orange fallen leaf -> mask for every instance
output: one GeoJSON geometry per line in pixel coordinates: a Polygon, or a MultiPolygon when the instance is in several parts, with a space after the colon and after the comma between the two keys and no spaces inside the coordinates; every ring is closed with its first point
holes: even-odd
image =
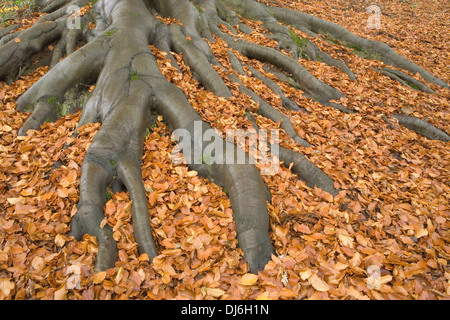
{"type": "Polygon", "coordinates": [[[327,283],[320,278],[317,274],[313,274],[308,280],[309,282],[313,287],[315,289],[318,291],[324,292],[329,290],[329,287],[327,283]]]}
{"type": "Polygon", "coordinates": [[[54,299],[57,300],[67,300],[67,295],[68,291],[65,285],[64,286],[57,290],[54,294],[54,299]]]}
{"type": "Polygon", "coordinates": [[[138,259],[140,261],[149,261],[149,256],[145,253],[144,253],[140,255],[138,259]]]}
{"type": "Polygon", "coordinates": [[[102,282],[103,282],[104,278],[105,280],[106,275],[106,271],[102,271],[104,272],[99,272],[95,274],[94,275],[93,282],[94,284],[98,284],[102,282]]]}
{"type": "Polygon", "coordinates": [[[55,238],[55,242],[57,246],[62,247],[63,247],[66,241],[64,237],[64,236],[60,235],[62,234],[57,234],[55,238]]]}
{"type": "Polygon", "coordinates": [[[338,236],[340,243],[344,246],[351,248],[353,248],[354,244],[354,241],[352,237],[345,235],[341,233],[339,233],[338,236]]]}
{"type": "Polygon", "coordinates": [[[256,274],[248,273],[247,274],[243,274],[245,275],[241,278],[240,283],[241,285],[245,285],[248,286],[252,285],[256,283],[258,279],[258,277],[256,274]]]}
{"type": "Polygon", "coordinates": [[[7,297],[10,295],[11,291],[15,288],[15,284],[12,282],[7,278],[0,278],[0,291],[7,297]]]}
{"type": "Polygon", "coordinates": [[[57,189],[57,193],[59,197],[64,198],[68,197],[69,193],[69,190],[67,188],[63,187],[57,189]]]}
{"type": "Polygon", "coordinates": [[[207,288],[206,291],[207,294],[214,297],[219,297],[225,294],[225,291],[221,289],[217,288],[207,288]]]}

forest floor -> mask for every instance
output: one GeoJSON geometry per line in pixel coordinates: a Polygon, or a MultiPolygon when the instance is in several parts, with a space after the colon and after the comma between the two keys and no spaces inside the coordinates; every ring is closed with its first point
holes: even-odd
{"type": "MultiPolygon", "coordinates": [[[[16,99],[49,70],[42,66],[9,85],[0,82],[0,299],[403,299],[449,299],[450,292],[450,142],[429,140],[399,125],[392,114],[401,113],[424,119],[450,134],[450,91],[428,83],[437,94],[424,93],[402,85],[374,70],[382,67],[383,63],[377,60],[363,59],[338,43],[309,38],[322,50],[346,62],[358,79],[355,83],[338,69],[319,62],[298,59],[313,75],[347,95],[340,103],[359,113],[346,115],[337,110],[324,107],[300,95],[299,91],[280,83],[285,94],[309,112],[305,113],[282,110],[294,122],[298,135],[312,143],[310,148],[284,141],[285,146],[301,152],[333,179],[342,192],[335,198],[319,189],[308,188],[285,164],[277,174],[263,177],[273,199],[268,206],[271,219],[270,236],[277,255],[257,275],[251,274],[238,246],[230,202],[224,190],[182,165],[174,166],[169,155],[175,144],[161,118],[149,128],[145,141],[142,170],[149,203],[151,224],[160,253],[150,264],[146,255],[139,255],[131,226],[131,202],[127,193],[107,193],[104,224],[112,225],[119,250],[119,260],[114,268],[101,272],[93,271],[97,245],[96,238],[86,235],[80,243],[66,235],[79,198],[80,168],[87,148],[101,124],[89,124],[81,128],[78,138],[72,137],[80,116],[80,112],[43,125],[39,131],[30,131],[26,137],[17,137],[17,132],[29,114],[16,112],[16,99]],[[53,167],[58,160],[63,164],[53,167]]],[[[296,1],[278,0],[261,2],[276,3],[318,16],[341,25],[360,36],[385,42],[397,52],[450,84],[450,8],[447,0],[377,0],[381,13],[379,30],[367,27],[369,1],[296,1]]],[[[163,54],[152,48],[165,76],[180,87],[203,119],[219,130],[249,127],[244,110],[252,110],[250,99],[236,90],[231,100],[220,99],[197,84],[178,55],[177,59],[182,69],[181,74],[171,67],[163,54]]],[[[278,108],[281,100],[255,78],[241,76],[241,80],[258,92],[266,91],[265,100],[278,108]]],[[[247,38],[270,46],[272,40],[265,38],[259,24],[242,20],[257,30],[247,38]]],[[[226,47],[220,42],[210,44],[215,55],[226,62],[226,47]]],[[[278,128],[276,124],[255,113],[260,128],[278,128]]],[[[22,20],[24,28],[28,27],[41,15],[37,13],[22,20]]],[[[248,61],[253,66],[261,70],[260,62],[248,61]]]]}

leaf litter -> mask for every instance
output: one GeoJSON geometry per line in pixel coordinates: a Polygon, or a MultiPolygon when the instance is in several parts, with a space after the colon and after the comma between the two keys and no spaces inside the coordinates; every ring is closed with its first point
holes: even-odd
{"type": "MultiPolygon", "coordinates": [[[[310,189],[293,174],[287,163],[276,175],[263,177],[273,197],[268,207],[271,220],[271,239],[277,253],[258,275],[250,273],[237,242],[231,207],[225,191],[183,165],[173,165],[170,155],[174,146],[168,129],[160,117],[145,139],[142,172],[149,203],[150,220],[160,254],[150,264],[147,255],[139,255],[131,224],[131,201],[125,192],[110,194],[102,224],[112,226],[119,250],[119,259],[114,268],[101,272],[93,270],[98,245],[95,237],[86,235],[78,242],[67,236],[71,218],[76,213],[80,169],[85,153],[100,125],[89,124],[79,129],[79,137],[72,137],[80,116],[79,112],[43,125],[40,130],[18,138],[17,133],[28,114],[15,112],[15,100],[49,70],[42,67],[11,84],[0,83],[0,299],[356,299],[448,299],[450,295],[450,232],[450,150],[448,143],[428,140],[401,126],[389,115],[402,112],[422,118],[449,133],[450,91],[430,85],[439,95],[425,94],[403,86],[373,70],[383,65],[380,61],[360,59],[347,49],[320,39],[309,39],[335,58],[343,59],[356,74],[359,82],[351,82],[345,74],[320,62],[299,60],[313,75],[342,91],[348,98],[339,102],[359,113],[346,115],[303,98],[300,91],[280,82],[258,62],[237,56],[279,84],[285,95],[310,112],[301,114],[283,109],[277,95],[263,95],[266,101],[290,117],[301,137],[307,139],[314,147],[305,148],[284,137],[281,145],[302,153],[331,177],[342,191],[336,198],[319,189],[310,189]],[[370,270],[378,271],[375,279],[370,270]]],[[[449,45],[437,23],[423,23],[443,19],[442,1],[420,2],[413,9],[405,2],[378,1],[393,18],[382,15],[383,32],[362,27],[368,17],[363,3],[348,4],[336,1],[299,3],[279,0],[280,4],[293,7],[340,24],[359,35],[388,43],[401,54],[434,72],[446,82],[450,80],[449,45]]],[[[202,117],[221,133],[230,128],[250,128],[245,111],[253,112],[261,128],[275,128],[277,124],[258,115],[256,105],[236,88],[228,101],[217,97],[200,86],[194,79],[180,56],[175,55],[182,70],[181,74],[171,67],[164,54],[152,48],[164,75],[184,91],[189,101],[202,117]]],[[[257,93],[272,92],[249,74],[239,78],[257,93]]],[[[247,40],[273,45],[263,34],[260,24],[243,20],[257,30],[247,40]]],[[[210,45],[218,60],[227,65],[226,46],[218,41],[210,45]]],[[[229,75],[221,73],[226,82],[229,75]]]]}

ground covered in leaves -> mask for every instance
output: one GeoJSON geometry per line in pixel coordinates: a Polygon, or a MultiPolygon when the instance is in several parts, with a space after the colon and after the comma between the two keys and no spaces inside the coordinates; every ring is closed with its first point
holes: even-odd
{"type": "MultiPolygon", "coordinates": [[[[78,138],[71,137],[78,123],[80,112],[43,125],[39,131],[31,131],[27,137],[17,137],[17,132],[28,115],[15,111],[15,100],[48,70],[41,67],[10,85],[0,84],[0,299],[448,299],[450,294],[450,150],[448,142],[430,141],[399,125],[392,114],[404,113],[425,119],[442,130],[450,132],[450,91],[428,84],[438,95],[429,94],[406,87],[375,71],[383,66],[380,61],[361,59],[348,48],[324,40],[310,38],[319,48],[344,61],[357,76],[358,82],[354,82],[338,69],[322,63],[299,59],[313,75],[344,93],[348,97],[340,102],[359,113],[347,115],[304,99],[299,91],[279,82],[284,94],[306,109],[308,113],[287,111],[280,106],[280,99],[254,77],[239,75],[240,79],[292,119],[300,136],[313,144],[309,149],[286,139],[281,144],[304,154],[333,179],[342,192],[335,198],[319,189],[310,189],[285,166],[277,175],[263,177],[272,195],[269,211],[271,218],[271,238],[277,254],[258,275],[250,273],[238,247],[230,203],[225,191],[182,165],[174,166],[170,157],[174,144],[161,118],[147,130],[142,170],[149,203],[151,224],[161,254],[150,264],[146,255],[139,255],[131,226],[131,201],[126,193],[107,193],[104,224],[112,225],[119,250],[119,260],[114,268],[96,274],[92,268],[97,248],[96,238],[86,235],[80,243],[67,236],[70,221],[76,210],[81,165],[86,151],[100,124],[82,126],[78,138]],[[379,278],[372,277],[372,270],[380,270],[379,278]]],[[[450,83],[450,45],[446,37],[450,32],[450,9],[446,0],[378,1],[381,11],[381,29],[368,29],[366,22],[370,15],[365,9],[372,3],[361,1],[267,1],[263,2],[291,7],[340,24],[362,37],[384,41],[398,52],[450,83]]],[[[162,53],[152,47],[165,76],[184,91],[190,102],[203,118],[219,130],[251,127],[244,111],[253,112],[261,128],[278,128],[276,124],[258,115],[256,105],[234,87],[234,98],[227,100],[218,98],[198,85],[181,59],[177,57],[183,72],[178,74],[162,53]]],[[[272,40],[265,38],[259,25],[243,19],[257,31],[241,37],[271,46],[272,40]]],[[[228,64],[225,44],[218,41],[211,47],[222,64],[228,64]]],[[[245,61],[273,79],[278,80],[264,71],[262,63],[245,61]]]]}

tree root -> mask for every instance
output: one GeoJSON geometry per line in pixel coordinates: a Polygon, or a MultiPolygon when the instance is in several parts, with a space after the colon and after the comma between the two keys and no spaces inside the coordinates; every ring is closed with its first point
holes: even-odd
{"type": "Polygon", "coordinates": [[[263,75],[262,73],[251,66],[248,65],[246,66],[251,75],[259,79],[260,80],[277,95],[281,97],[280,98],[282,102],[282,104],[286,109],[294,111],[300,111],[305,112],[305,109],[303,107],[299,107],[298,104],[293,101],[285,96],[280,87],[272,80],[263,75]]]}
{"type": "Polygon", "coordinates": [[[414,74],[418,73],[427,81],[438,85],[445,88],[449,88],[449,85],[431,74],[411,61],[401,56],[395,52],[388,46],[381,42],[364,39],[350,32],[343,27],[308,14],[284,8],[266,6],[267,11],[278,20],[295,27],[301,26],[317,34],[323,34],[328,35],[334,39],[341,41],[345,45],[355,47],[370,53],[374,53],[380,55],[381,61],[393,66],[409,71],[414,74]]]}
{"type": "Polygon", "coordinates": [[[33,58],[33,55],[39,52],[47,45],[60,36],[64,27],[63,23],[59,22],[49,22],[44,24],[37,24],[32,28],[24,31],[17,35],[13,34],[14,42],[12,39],[2,46],[0,53],[0,78],[5,79],[7,83],[14,81],[19,73],[20,67],[33,58]]]}
{"type": "Polygon", "coordinates": [[[221,38],[233,49],[241,53],[242,55],[262,61],[268,62],[282,69],[291,74],[300,86],[302,90],[311,95],[316,100],[320,102],[328,102],[331,100],[338,100],[344,96],[341,92],[327,85],[313,76],[302,66],[295,60],[274,49],[258,45],[238,38],[234,38],[229,35],[222,32],[218,29],[214,32],[221,38]]]}
{"type": "Polygon", "coordinates": [[[391,115],[397,119],[400,124],[413,131],[429,139],[434,140],[446,141],[450,141],[450,136],[441,130],[435,127],[429,123],[424,120],[412,116],[396,115],[391,115]]]}
{"type": "Polygon", "coordinates": [[[21,26],[18,24],[13,24],[9,26],[4,28],[5,29],[0,30],[0,44],[2,44],[7,43],[2,41],[2,38],[8,35],[12,32],[13,32],[19,28],[21,26]]]}
{"type": "Polygon", "coordinates": [[[300,137],[298,135],[294,127],[287,117],[282,113],[273,107],[254,92],[250,89],[243,85],[239,78],[232,73],[229,78],[234,82],[239,84],[239,90],[244,93],[250,96],[259,106],[258,110],[261,115],[269,119],[270,119],[276,123],[280,123],[280,126],[295,142],[300,144],[305,147],[310,147],[311,145],[306,141],[300,137]]]}
{"type": "Polygon", "coordinates": [[[299,55],[305,55],[307,59],[317,61],[322,61],[331,66],[335,66],[348,75],[351,80],[355,81],[356,78],[352,71],[346,66],[344,62],[335,59],[326,53],[319,50],[316,45],[305,38],[300,38],[291,30],[287,27],[279,23],[277,19],[269,13],[265,6],[252,0],[237,1],[233,0],[220,0],[228,9],[233,11],[248,19],[263,21],[263,26],[271,33],[267,36],[277,41],[279,50],[284,49],[291,53],[294,59],[298,59],[299,55]]]}
{"type": "MultiPolygon", "coordinates": [[[[74,49],[76,40],[78,39],[80,31],[67,29],[67,21],[70,16],[66,7],[68,5],[84,6],[90,1],[86,0],[74,0],[72,1],[64,0],[65,6],[47,15],[45,15],[29,29],[19,32],[9,34],[3,37],[0,42],[0,79],[4,79],[8,83],[14,81],[20,73],[22,68],[30,63],[35,55],[43,51],[45,47],[60,39],[60,44],[55,47],[51,64],[52,68],[63,57],[64,53],[70,54],[74,49]]],[[[88,17],[83,17],[82,19],[87,26],[88,17]]]]}
{"type": "Polygon", "coordinates": [[[408,86],[416,90],[420,90],[427,93],[437,94],[427,86],[421,82],[417,80],[403,72],[395,69],[384,67],[381,71],[381,73],[391,78],[391,79],[399,81],[402,85],[408,86]]]}
{"type": "MultiPolygon", "coordinates": [[[[305,182],[308,187],[313,188],[317,187],[329,193],[334,196],[338,195],[340,190],[336,189],[334,186],[334,181],[319,168],[311,162],[302,154],[286,148],[282,146],[277,146],[277,153],[279,158],[284,164],[288,166],[292,164],[291,170],[298,175],[298,178],[305,182]]],[[[251,121],[254,128],[259,132],[260,129],[253,117],[247,112],[247,118],[251,121]]],[[[274,147],[271,143],[269,146],[271,153],[274,147]]]]}

